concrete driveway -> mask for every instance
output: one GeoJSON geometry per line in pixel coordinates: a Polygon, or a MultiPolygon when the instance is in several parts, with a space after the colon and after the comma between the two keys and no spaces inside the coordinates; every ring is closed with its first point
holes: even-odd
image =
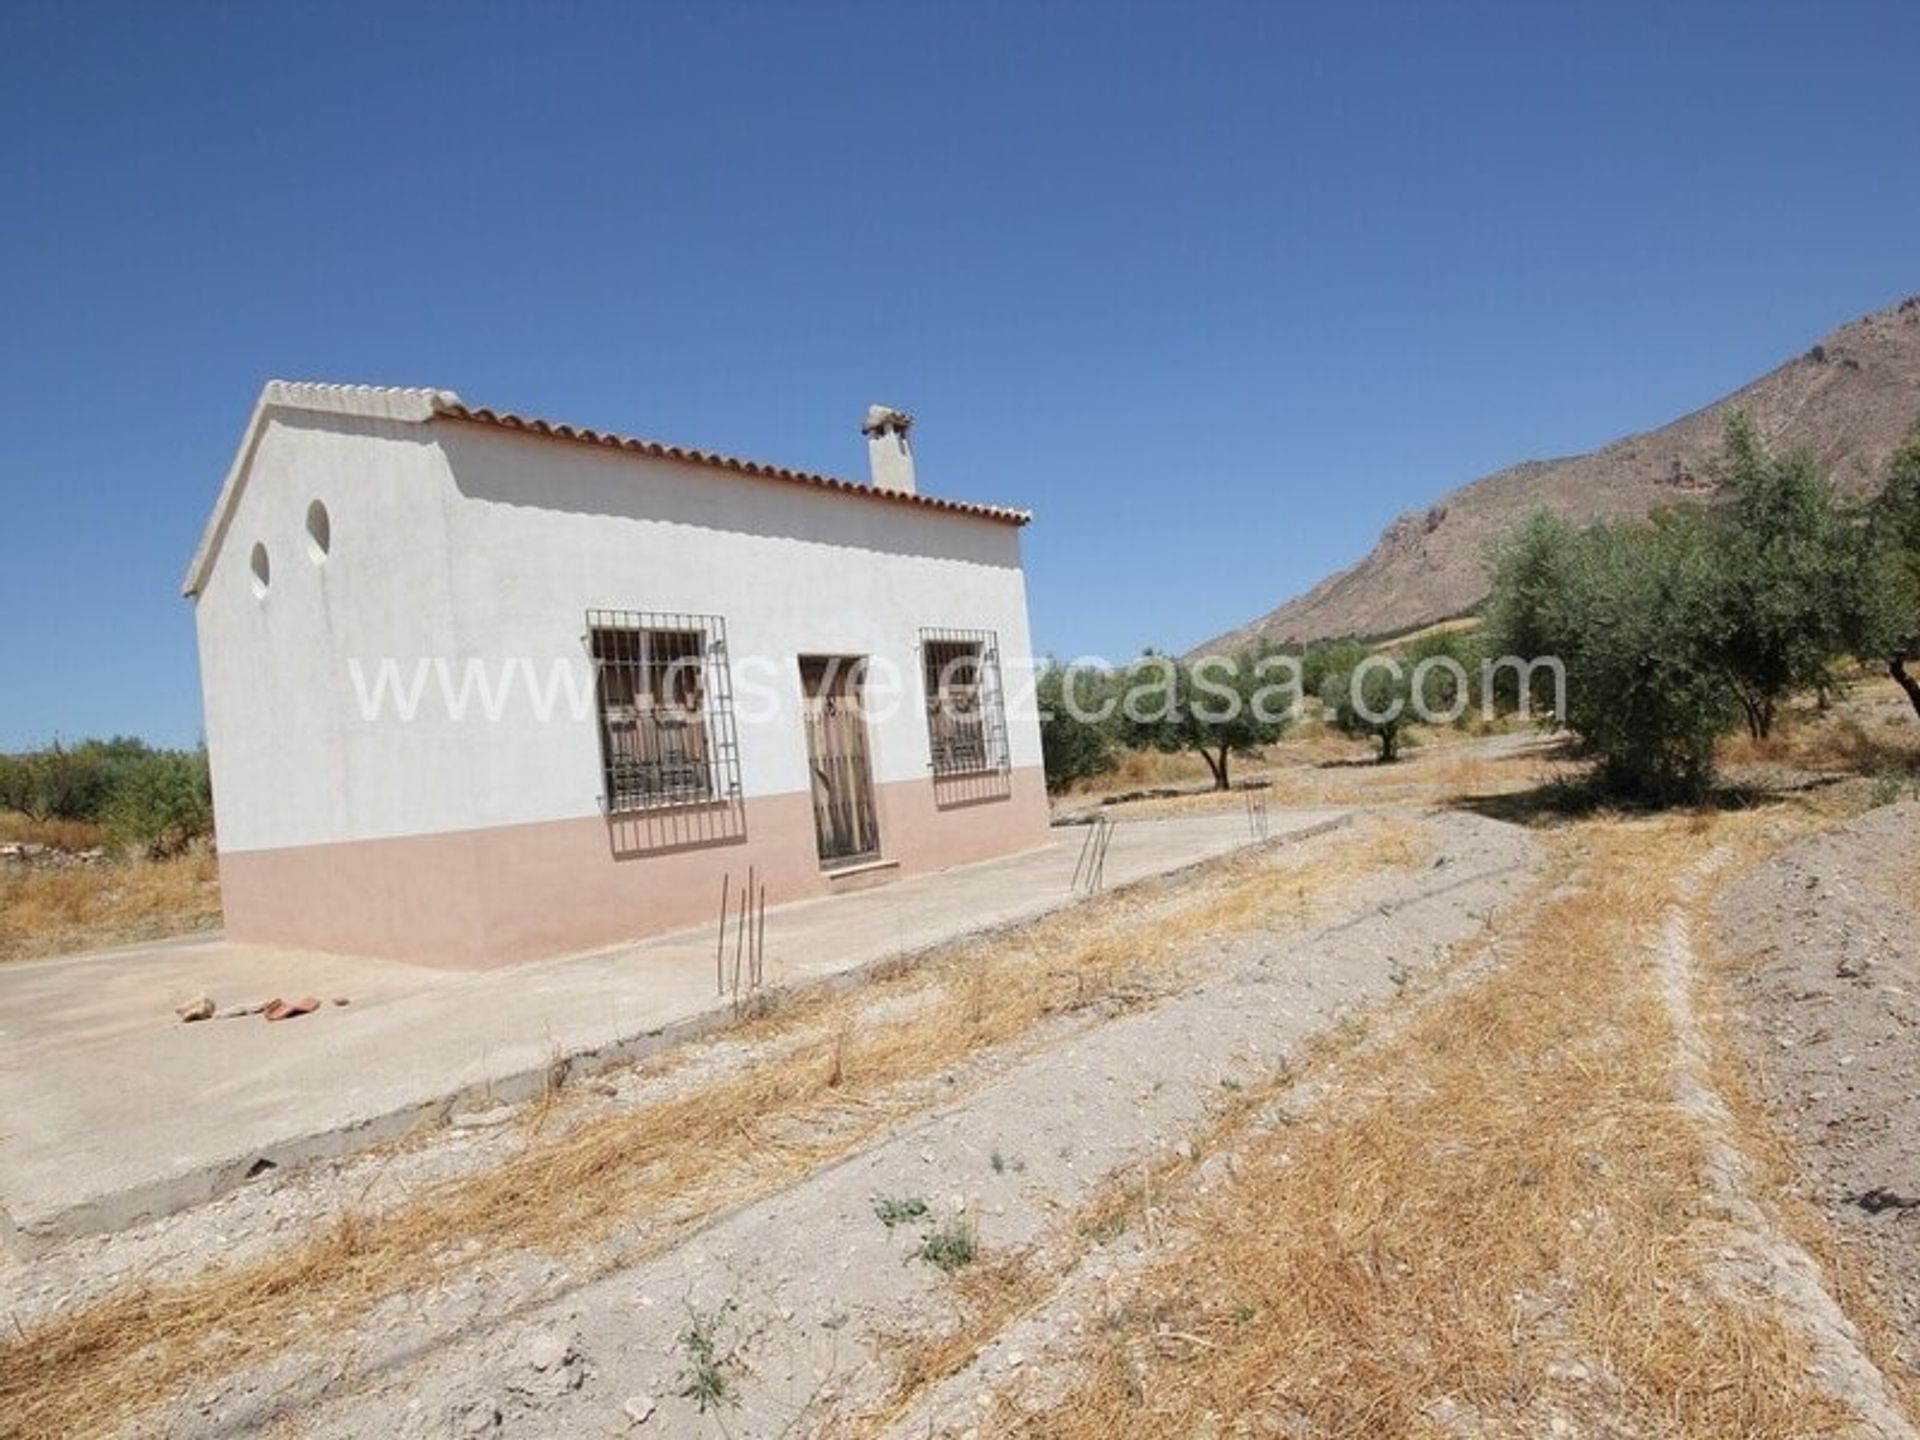
{"type": "MultiPolygon", "coordinates": [[[[715,993],[715,934],[710,926],[595,953],[472,974],[214,940],[187,940],[0,967],[0,1221],[14,1248],[29,1252],[66,1236],[109,1230],[205,1200],[267,1169],[350,1152],[399,1136],[429,1116],[534,1094],[557,1059],[585,1068],[639,1056],[727,1023],[728,1003],[715,993]],[[202,993],[223,1006],[310,995],[352,1002],[274,1025],[255,1017],[180,1024],[173,1007],[202,993]]],[[[767,981],[801,986],[1053,911],[1075,901],[1070,885],[1085,830],[1061,828],[1042,849],[852,894],[773,908],[766,916],[767,981]]],[[[1180,869],[1249,844],[1247,819],[1235,812],[1118,824],[1105,865],[1108,888],[1180,869]]],[[[1300,838],[1343,822],[1339,810],[1298,810],[1272,814],[1273,839],[1300,838]]]]}

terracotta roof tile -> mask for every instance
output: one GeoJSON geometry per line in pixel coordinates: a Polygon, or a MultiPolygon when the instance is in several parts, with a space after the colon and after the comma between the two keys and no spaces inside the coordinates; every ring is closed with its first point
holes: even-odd
{"type": "Polygon", "coordinates": [[[850,480],[702,450],[659,442],[466,404],[449,398],[440,398],[434,404],[434,414],[544,437],[624,450],[652,457],[708,466],[742,474],[852,494],[892,504],[903,504],[1023,526],[1032,519],[1029,510],[886,490],[850,480]]]}
{"type": "Polygon", "coordinates": [[[465,404],[454,391],[421,388],[344,385],[273,380],[264,385],[183,582],[183,593],[196,596],[205,584],[251,466],[254,451],[272,411],[286,409],[347,414],[420,424],[444,417],[575,443],[594,445],[854,495],[884,503],[972,517],[1018,526],[1029,523],[1030,512],[1013,508],[890,491],[841,478],[544,420],[465,404]]]}

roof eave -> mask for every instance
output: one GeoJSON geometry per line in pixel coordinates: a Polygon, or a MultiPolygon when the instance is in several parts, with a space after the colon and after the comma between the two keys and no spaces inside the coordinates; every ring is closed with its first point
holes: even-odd
{"type": "Polygon", "coordinates": [[[566,440],[765,478],[909,506],[931,513],[952,514],[1020,527],[1031,522],[1031,512],[1022,509],[884,489],[851,480],[721,454],[465,405],[455,391],[323,384],[271,380],[263,387],[181,586],[183,596],[194,599],[203,591],[245,486],[259,444],[273,411],[305,411],[420,423],[443,417],[546,438],[566,440]]]}
{"type": "Polygon", "coordinates": [[[703,466],[909,506],[935,512],[963,515],[1018,526],[1029,524],[1032,518],[1030,510],[915,493],[891,491],[841,477],[806,471],[695,448],[674,445],[480,407],[470,407],[456,401],[438,407],[439,416],[542,438],[556,439],[703,466]]]}

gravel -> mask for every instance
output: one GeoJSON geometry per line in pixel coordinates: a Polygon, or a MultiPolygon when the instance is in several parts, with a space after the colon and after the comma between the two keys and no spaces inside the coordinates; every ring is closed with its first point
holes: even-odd
{"type": "MultiPolygon", "coordinates": [[[[1920,950],[1920,895],[1913,894],[1913,859],[1920,850],[1920,803],[1881,806],[1844,825],[1801,840],[1729,887],[1718,906],[1717,929],[1737,968],[1736,1032],[1761,1079],[1764,1098],[1798,1153],[1808,1196],[1823,1206],[1845,1239],[1862,1244],[1879,1271],[1882,1293],[1909,1335],[1920,1331],[1920,1086],[1920,950]]],[[[1910,1343],[1900,1358],[1911,1368],[1920,1354],[1910,1343]]]]}

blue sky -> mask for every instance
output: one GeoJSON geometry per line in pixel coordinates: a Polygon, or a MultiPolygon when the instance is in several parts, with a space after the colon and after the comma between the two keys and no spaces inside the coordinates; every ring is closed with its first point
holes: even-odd
{"type": "Polygon", "coordinates": [[[262,5],[10,5],[0,93],[0,500],[0,747],[115,730],[191,744],[200,725],[191,613],[177,585],[257,388],[269,376],[444,386],[480,403],[859,476],[858,418],[876,399],[915,411],[922,483],[940,492],[1032,506],[1027,552],[1037,643],[1062,655],[1184,646],[1263,611],[1363,552],[1394,514],[1503,463],[1584,449],[1709,401],[1858,314],[1920,291],[1920,5],[1894,4],[885,5],[262,5]]]}

